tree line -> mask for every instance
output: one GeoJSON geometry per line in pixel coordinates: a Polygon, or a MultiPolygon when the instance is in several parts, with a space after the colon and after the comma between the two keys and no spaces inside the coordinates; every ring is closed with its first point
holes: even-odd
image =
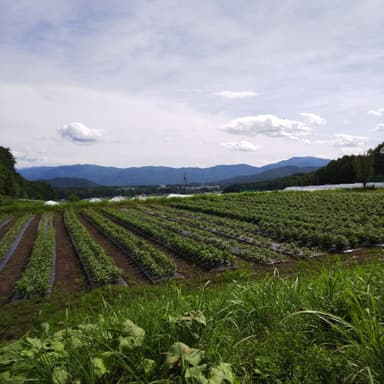
{"type": "Polygon", "coordinates": [[[359,182],[364,184],[364,189],[369,181],[384,181],[384,142],[375,148],[367,151],[366,153],[358,155],[347,155],[332,161],[327,165],[313,172],[304,174],[297,174],[266,181],[262,181],[253,183],[241,184],[236,184],[226,187],[224,192],[237,192],[249,190],[274,190],[281,189],[292,186],[321,185],[328,184],[335,184],[352,183],[359,182]]]}
{"type": "Polygon", "coordinates": [[[35,199],[47,200],[56,198],[56,191],[49,185],[43,182],[35,181],[29,181],[20,176],[16,171],[15,168],[16,161],[9,148],[0,146],[0,196],[8,196],[16,198],[35,199]]]}

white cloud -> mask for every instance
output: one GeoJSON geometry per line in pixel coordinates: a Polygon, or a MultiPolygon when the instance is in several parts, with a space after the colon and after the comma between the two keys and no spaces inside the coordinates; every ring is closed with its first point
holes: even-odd
{"type": "Polygon", "coordinates": [[[250,137],[258,135],[262,135],[274,138],[287,138],[295,140],[301,139],[301,136],[309,134],[312,130],[312,129],[302,122],[299,121],[281,118],[277,116],[268,114],[266,115],[261,115],[241,117],[232,120],[223,127],[225,131],[231,134],[242,135],[250,137]]]}
{"type": "Polygon", "coordinates": [[[374,131],[379,132],[384,132],[384,123],[380,123],[382,124],[378,124],[374,130],[374,131]]]}
{"type": "Polygon", "coordinates": [[[229,99],[241,99],[253,97],[258,96],[258,93],[253,91],[234,91],[222,90],[224,91],[215,92],[214,95],[229,99]]]}
{"type": "Polygon", "coordinates": [[[306,121],[310,124],[315,125],[321,126],[327,124],[327,120],[324,118],[323,118],[320,116],[313,113],[305,112],[300,113],[300,114],[304,119],[306,121]]]}
{"type": "Polygon", "coordinates": [[[80,122],[71,122],[58,129],[59,134],[64,138],[76,143],[91,143],[97,141],[101,137],[101,133],[99,130],[90,128],[80,122]]]}
{"type": "MultiPolygon", "coordinates": [[[[367,119],[378,120],[369,128],[373,128],[384,119],[366,114],[369,110],[383,107],[382,32],[382,0],[372,0],[364,2],[341,0],[336,8],[311,0],[284,2],[278,7],[270,0],[245,0],[237,8],[233,3],[214,0],[180,3],[173,0],[143,2],[137,1],[94,1],[91,6],[85,1],[8,0],[0,2],[0,53],[2,60],[0,75],[0,142],[18,150],[27,145],[33,148],[45,137],[51,141],[46,149],[50,163],[87,162],[122,166],[160,164],[179,166],[193,164],[203,166],[249,159],[249,153],[232,151],[217,143],[247,140],[261,145],[258,159],[273,161],[297,155],[307,155],[314,151],[328,152],[328,157],[336,156],[338,149],[329,141],[326,146],[315,143],[315,139],[326,140],[336,132],[344,132],[353,135],[366,135],[367,119]],[[299,113],[314,112],[323,114],[338,131],[326,126],[313,135],[311,147],[303,145],[303,140],[275,139],[265,133],[256,140],[240,136],[224,137],[221,127],[232,118],[260,114],[270,110],[274,115],[294,118],[314,128],[299,113]],[[77,118],[88,126],[108,131],[108,139],[79,151],[78,145],[57,135],[56,128],[77,118]],[[264,97],[227,98],[260,90],[264,97]],[[341,17],[349,22],[339,24],[341,17]],[[190,91],[201,87],[201,92],[190,91]],[[41,92],[43,86],[51,89],[41,92]],[[213,96],[214,92],[225,94],[213,96]]],[[[372,143],[382,133],[370,131],[372,143]]]]}
{"type": "Polygon", "coordinates": [[[244,152],[255,152],[259,150],[261,148],[247,141],[241,141],[239,142],[232,142],[222,143],[221,145],[233,151],[244,152]]]}
{"type": "Polygon", "coordinates": [[[374,110],[370,110],[369,109],[368,114],[378,117],[384,117],[384,108],[380,108],[378,109],[374,110]]]}
{"type": "Polygon", "coordinates": [[[335,134],[333,141],[332,139],[333,144],[335,147],[347,149],[348,148],[354,148],[359,149],[361,148],[366,144],[367,138],[362,136],[357,136],[346,134],[335,134]]]}

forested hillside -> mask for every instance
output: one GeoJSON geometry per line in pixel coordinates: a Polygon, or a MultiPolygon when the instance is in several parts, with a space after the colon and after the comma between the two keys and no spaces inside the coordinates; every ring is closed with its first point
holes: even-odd
{"type": "Polygon", "coordinates": [[[384,142],[375,148],[369,150],[366,154],[360,155],[346,155],[330,162],[325,166],[313,172],[305,174],[298,174],[290,176],[278,178],[271,180],[252,183],[233,184],[225,189],[228,192],[232,192],[246,190],[262,190],[281,189],[291,186],[319,185],[361,182],[374,181],[384,181],[384,142]]]}
{"type": "Polygon", "coordinates": [[[47,184],[42,182],[34,182],[28,181],[21,177],[15,170],[15,160],[9,149],[4,147],[0,146],[0,196],[8,196],[22,198],[45,199],[45,200],[55,198],[55,192],[53,188],[47,184]]]}

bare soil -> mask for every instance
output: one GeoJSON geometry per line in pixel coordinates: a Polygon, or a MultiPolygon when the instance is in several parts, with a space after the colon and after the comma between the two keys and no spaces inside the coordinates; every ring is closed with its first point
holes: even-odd
{"type": "Polygon", "coordinates": [[[24,234],[20,243],[13,254],[3,270],[0,273],[0,305],[9,301],[13,293],[15,285],[21,276],[24,270],[30,255],[32,247],[37,235],[37,230],[40,217],[36,216],[35,217],[28,227],[24,234]]]}
{"type": "Polygon", "coordinates": [[[65,227],[62,214],[55,217],[56,243],[56,265],[54,289],[77,290],[84,290],[87,288],[87,284],[81,263],[77,255],[68,233],[65,227]]]}

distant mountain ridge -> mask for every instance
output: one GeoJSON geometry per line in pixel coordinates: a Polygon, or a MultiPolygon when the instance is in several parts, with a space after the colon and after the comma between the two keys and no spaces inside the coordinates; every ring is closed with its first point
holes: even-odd
{"type": "Polygon", "coordinates": [[[196,183],[202,184],[215,183],[221,180],[242,176],[252,176],[270,170],[277,168],[290,166],[299,167],[310,167],[319,168],[327,164],[330,160],[313,157],[295,157],[290,159],[267,165],[260,167],[251,166],[246,164],[228,165],[219,165],[207,168],[189,167],[176,168],[161,166],[150,166],[125,168],[107,167],[86,164],[84,165],[74,165],[50,167],[40,167],[22,168],[17,171],[28,180],[44,180],[60,178],[76,178],[85,179],[98,185],[115,186],[161,185],[184,184],[184,175],[186,175],[189,184],[196,183]]]}
{"type": "Polygon", "coordinates": [[[259,173],[247,176],[240,176],[232,178],[219,181],[219,185],[240,184],[253,183],[261,181],[273,180],[274,179],[297,174],[304,174],[316,171],[320,167],[313,167],[309,166],[307,167],[303,167],[297,166],[290,165],[286,166],[278,167],[269,169],[259,173]]]}

